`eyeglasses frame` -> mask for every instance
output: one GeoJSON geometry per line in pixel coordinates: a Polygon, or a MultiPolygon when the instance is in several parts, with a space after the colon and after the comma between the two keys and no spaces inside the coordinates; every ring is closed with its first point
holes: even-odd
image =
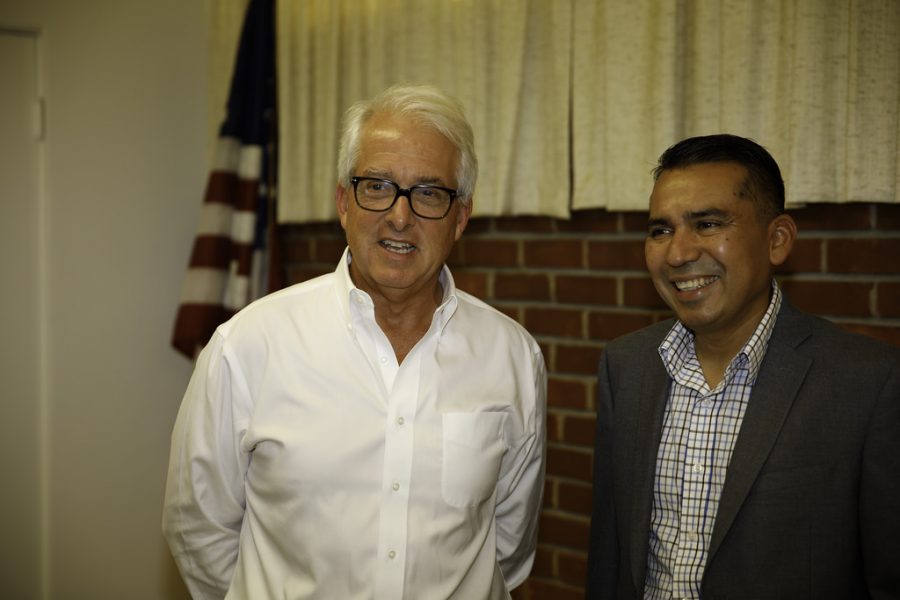
{"type": "Polygon", "coordinates": [[[373,212],[386,212],[392,209],[400,196],[406,196],[411,210],[417,217],[432,220],[440,220],[446,218],[452,208],[453,202],[458,197],[458,190],[430,184],[417,184],[404,189],[397,183],[389,179],[374,177],[355,176],[350,178],[353,189],[353,193],[356,203],[361,209],[373,212]],[[450,196],[450,201],[444,214],[438,217],[422,215],[416,211],[412,202],[411,195],[415,189],[437,189],[447,192],[450,196]],[[375,209],[363,206],[358,199],[357,191],[358,185],[362,181],[379,181],[393,186],[396,190],[395,196],[391,203],[386,208],[380,209],[375,209]]]}

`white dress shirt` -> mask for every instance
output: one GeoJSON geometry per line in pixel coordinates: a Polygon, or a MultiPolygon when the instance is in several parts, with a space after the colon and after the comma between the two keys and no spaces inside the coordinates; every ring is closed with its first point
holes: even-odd
{"type": "Polygon", "coordinates": [[[434,314],[430,328],[401,364],[375,321],[372,298],[351,284],[346,251],[335,272],[281,291],[257,301],[220,326],[198,360],[174,427],[163,520],[164,532],[193,598],[277,599],[502,599],[529,574],[534,556],[544,471],[546,372],[540,349],[530,335],[516,322],[455,287],[448,268],[442,269],[443,302],[434,314]]]}

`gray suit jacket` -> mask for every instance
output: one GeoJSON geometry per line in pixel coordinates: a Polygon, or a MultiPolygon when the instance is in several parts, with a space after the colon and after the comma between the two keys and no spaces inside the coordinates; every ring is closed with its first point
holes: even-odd
{"type": "MultiPolygon", "coordinates": [[[[737,439],[723,489],[702,584],[703,598],[801,599],[900,598],[900,350],[861,336],[848,334],[832,324],[792,308],[785,297],[737,439]]],[[[594,495],[588,568],[587,599],[643,598],[656,459],[670,381],[656,350],[674,322],[669,320],[610,342],[602,355],[599,372],[597,433],[594,462],[594,495]]]]}

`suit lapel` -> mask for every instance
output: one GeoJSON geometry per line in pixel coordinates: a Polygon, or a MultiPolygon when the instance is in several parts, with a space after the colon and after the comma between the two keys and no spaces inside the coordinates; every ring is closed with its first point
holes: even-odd
{"type": "Polygon", "coordinates": [[[630,508],[632,517],[629,529],[631,533],[630,547],[635,589],[643,589],[648,549],[656,460],[661,437],[662,425],[665,407],[668,398],[669,378],[655,347],[645,366],[638,376],[641,381],[638,393],[638,424],[637,433],[631,441],[633,460],[633,486],[630,508]]]}
{"type": "Polygon", "coordinates": [[[720,546],[776,441],[796,396],[812,361],[796,352],[795,347],[811,333],[801,314],[790,306],[785,298],[752,392],[730,462],[721,496],[707,559],[708,565],[720,546]]]}

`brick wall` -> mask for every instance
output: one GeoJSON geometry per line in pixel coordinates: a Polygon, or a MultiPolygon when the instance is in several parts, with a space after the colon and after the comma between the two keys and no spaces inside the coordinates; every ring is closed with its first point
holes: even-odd
{"type": "MultiPolygon", "coordinates": [[[[596,364],[606,341],[669,316],[644,270],[643,249],[646,213],[612,213],[600,210],[577,211],[569,221],[534,217],[473,219],[449,261],[459,287],[479,297],[521,322],[540,342],[548,368],[548,464],[538,552],[531,578],[515,594],[517,600],[573,600],[582,598],[591,494],[590,480],[594,424],[596,364]]],[[[796,306],[832,319],[844,327],[900,345],[900,205],[856,203],[812,205],[792,212],[800,227],[800,239],[778,278],[796,306]]],[[[343,233],[337,223],[284,227],[282,237],[287,283],[295,283],[332,270],[344,247],[343,233]]]]}

